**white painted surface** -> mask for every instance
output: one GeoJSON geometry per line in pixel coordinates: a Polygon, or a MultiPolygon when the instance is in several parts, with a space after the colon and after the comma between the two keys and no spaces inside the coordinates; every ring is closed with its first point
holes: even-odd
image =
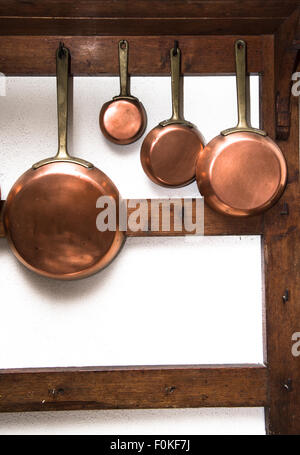
{"type": "Polygon", "coordinates": [[[209,435],[222,434],[231,435],[264,434],[264,416],[262,408],[204,408],[200,409],[130,410],[87,411],[69,412],[55,412],[4,414],[0,414],[0,435],[19,434],[23,435],[34,434],[60,434],[133,435],[162,435],[166,434],[175,435],[209,435]]]}
{"type": "MultiPolygon", "coordinates": [[[[184,363],[237,363],[262,361],[262,346],[260,244],[258,237],[201,238],[175,239],[130,239],[119,256],[109,268],[97,275],[82,281],[67,283],[47,280],[31,273],[18,264],[8,249],[4,238],[0,243],[2,273],[0,277],[2,308],[0,327],[0,368],[34,366],[99,365],[184,363]]],[[[0,415],[0,433],[129,433],[203,433],[260,433],[264,431],[262,409],[201,409],[197,410],[75,412],[63,413],[0,415]]],[[[3,199],[18,176],[35,162],[57,152],[55,78],[9,78],[7,82],[7,97],[0,97],[0,176],[3,199]]],[[[199,194],[195,183],[182,189],[171,190],[156,186],[145,177],[139,162],[140,141],[132,145],[121,147],[107,143],[98,130],[98,115],[102,104],[118,92],[118,78],[76,78],[74,82],[74,107],[69,149],[73,153],[91,161],[112,179],[124,197],[193,197],[199,194]]],[[[207,140],[236,123],[235,81],[232,77],[185,78],[185,118],[197,124],[207,140]]],[[[170,115],[170,78],[132,78],[132,93],[142,100],[148,114],[148,130],[170,115]]],[[[253,126],[258,126],[258,80],[255,76],[251,82],[253,126]]]]}

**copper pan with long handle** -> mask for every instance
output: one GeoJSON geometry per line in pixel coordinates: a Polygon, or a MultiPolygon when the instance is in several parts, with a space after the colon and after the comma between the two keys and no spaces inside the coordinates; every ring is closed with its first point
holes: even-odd
{"type": "Polygon", "coordinates": [[[249,124],[247,120],[246,73],[246,43],[239,39],[235,44],[236,70],[238,109],[238,124],[235,128],[227,129],[209,142],[199,156],[196,169],[196,176],[199,189],[207,204],[217,211],[227,215],[242,217],[259,214],[272,206],[280,197],[285,187],[287,176],[287,169],[285,159],[278,145],[269,137],[265,131],[253,128],[249,124]]]}
{"type": "Polygon", "coordinates": [[[99,117],[100,128],[104,136],[110,141],[120,145],[124,145],[132,143],[139,139],[145,131],[147,120],[146,112],[141,102],[130,94],[128,78],[128,52],[129,46],[127,40],[121,40],[118,45],[119,57],[120,85],[120,94],[104,104],[101,109],[99,117]]]}
{"type": "Polygon", "coordinates": [[[96,203],[100,196],[113,198],[117,207],[119,203],[119,192],[113,183],[103,172],[84,160],[69,156],[67,149],[67,115],[69,51],[61,44],[56,54],[57,74],[58,141],[58,151],[55,157],[48,158],[37,163],[20,177],[9,192],[4,208],[3,218],[5,233],[14,254],[29,269],[41,275],[59,279],[74,279],[86,277],[102,269],[110,263],[122,247],[125,237],[121,230],[99,232],[96,225],[97,212],[96,203]]]}
{"type": "Polygon", "coordinates": [[[171,70],[172,92],[172,115],[170,119],[163,121],[149,132],[143,142],[140,156],[142,166],[147,176],[156,184],[166,187],[182,187],[192,183],[195,179],[195,169],[198,156],[202,150],[204,141],[200,132],[195,125],[185,120],[181,114],[180,83],[180,72],[181,52],[177,45],[170,50],[171,70]]]}

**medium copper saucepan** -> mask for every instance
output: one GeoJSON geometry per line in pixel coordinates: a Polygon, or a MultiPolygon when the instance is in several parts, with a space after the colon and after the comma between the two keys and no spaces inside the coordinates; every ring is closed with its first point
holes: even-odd
{"type": "Polygon", "coordinates": [[[25,266],[41,275],[61,279],[74,279],[88,276],[104,268],[116,255],[122,246],[125,236],[118,228],[114,231],[99,232],[96,226],[96,219],[99,212],[96,208],[96,202],[100,196],[108,196],[114,199],[118,208],[119,194],[117,188],[105,174],[91,164],[79,158],[72,158],[67,151],[67,111],[69,51],[61,44],[56,56],[57,70],[58,136],[58,152],[56,156],[39,162],[21,176],[11,189],[4,207],[4,224],[7,238],[15,255],[25,266]]]}
{"type": "Polygon", "coordinates": [[[246,43],[239,39],[235,44],[238,111],[238,125],[234,128],[226,130],[209,142],[198,158],[196,172],[198,187],[206,202],[214,209],[222,213],[239,217],[255,215],[267,210],[279,199],[284,189],[287,176],[287,168],[283,154],[275,142],[270,139],[264,131],[252,128],[247,121],[246,72],[246,43]]]}
{"type": "Polygon", "coordinates": [[[185,120],[180,114],[180,57],[181,55],[179,47],[174,47],[170,52],[171,66],[172,96],[172,117],[168,120],[163,121],[156,127],[150,131],[144,140],[141,149],[141,163],[144,170],[147,175],[154,183],[167,187],[180,187],[188,185],[195,180],[195,171],[197,158],[203,149],[203,139],[198,129],[191,123],[185,120]]]}
{"type": "Polygon", "coordinates": [[[146,127],[147,119],[145,110],[141,102],[135,97],[131,96],[129,91],[128,74],[128,42],[125,40],[121,40],[118,45],[119,53],[120,85],[120,95],[113,98],[113,100],[105,103],[101,109],[99,118],[100,128],[104,136],[109,140],[114,143],[121,145],[129,144],[134,142],[141,137],[146,127]]]}

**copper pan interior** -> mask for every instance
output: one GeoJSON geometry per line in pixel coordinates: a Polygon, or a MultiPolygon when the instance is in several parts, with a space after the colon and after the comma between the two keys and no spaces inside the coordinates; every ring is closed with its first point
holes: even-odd
{"type": "Polygon", "coordinates": [[[159,125],[151,131],[146,137],[142,145],[141,152],[141,160],[142,166],[146,174],[153,182],[162,186],[171,187],[181,187],[189,184],[195,180],[195,172],[197,159],[199,154],[203,148],[203,139],[197,127],[180,124],[171,124],[166,126],[159,125]]]}
{"type": "Polygon", "coordinates": [[[37,273],[47,277],[66,280],[86,277],[104,268],[112,261],[119,251],[125,238],[124,233],[118,230],[99,232],[96,223],[97,216],[102,210],[96,208],[96,202],[100,196],[107,196],[113,199],[117,209],[119,202],[119,192],[107,176],[97,168],[87,169],[78,164],[57,162],[43,166],[36,170],[30,169],[22,175],[12,188],[6,202],[4,212],[4,223],[8,240],[16,257],[27,267],[37,273]]]}
{"type": "Polygon", "coordinates": [[[145,130],[147,121],[146,112],[141,102],[135,97],[131,96],[128,73],[128,52],[129,46],[127,40],[120,40],[118,44],[120,80],[120,95],[113,98],[113,100],[105,103],[102,107],[100,112],[99,121],[100,128],[104,136],[111,142],[121,145],[129,144],[134,142],[141,137],[145,130]]]}
{"type": "Polygon", "coordinates": [[[120,145],[124,145],[132,143],[139,139],[144,132],[146,127],[146,113],[142,104],[137,100],[119,97],[118,99],[115,99],[104,104],[100,112],[99,121],[101,131],[106,138],[112,142],[120,145]]]}
{"type": "Polygon", "coordinates": [[[209,142],[199,157],[196,170],[198,186],[201,194],[205,197],[205,201],[214,209],[222,213],[235,216],[249,216],[263,212],[278,200],[284,189],[287,176],[287,172],[285,160],[278,146],[268,137],[264,137],[255,133],[240,132],[231,134],[227,136],[220,135],[209,142]]]}

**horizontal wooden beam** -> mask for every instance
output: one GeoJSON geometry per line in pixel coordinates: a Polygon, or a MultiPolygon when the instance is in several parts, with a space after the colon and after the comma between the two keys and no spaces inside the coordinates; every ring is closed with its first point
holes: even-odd
{"type": "Polygon", "coordinates": [[[171,408],[188,407],[201,407],[222,406],[226,407],[247,406],[265,406],[267,402],[267,369],[262,365],[231,365],[189,366],[163,366],[72,368],[0,370],[0,412],[90,409],[171,408]]]}
{"type": "Polygon", "coordinates": [[[167,35],[171,34],[182,35],[193,35],[198,33],[204,35],[221,35],[230,34],[234,35],[245,34],[253,35],[262,34],[273,34],[282,22],[282,18],[228,18],[224,17],[220,18],[196,18],[192,17],[172,18],[123,18],[56,18],[52,19],[48,18],[0,17],[0,34],[5,35],[46,35],[51,36],[58,35],[71,36],[105,35],[109,36],[117,34],[132,35],[167,35]]]}
{"type": "Polygon", "coordinates": [[[299,59],[300,55],[298,50],[294,43],[298,35],[300,27],[300,8],[298,8],[288,19],[284,21],[275,34],[275,76],[276,110],[276,138],[279,140],[287,140],[289,136],[291,115],[290,110],[290,100],[292,95],[291,90],[293,81],[292,80],[292,75],[296,70],[299,63],[299,59]]]}
{"type": "MultiPolygon", "coordinates": [[[[132,230],[128,225],[127,234],[130,237],[168,236],[177,236],[194,235],[198,233],[185,228],[185,219],[190,215],[189,219],[195,222],[197,217],[203,217],[203,210],[196,209],[196,199],[185,199],[185,201],[190,201],[190,205],[186,204],[182,205],[182,211],[178,212],[175,205],[171,202],[170,207],[170,229],[164,230],[162,223],[162,210],[163,206],[159,205],[158,209],[155,213],[151,212],[151,199],[143,199],[147,204],[147,214],[145,222],[145,226],[140,222],[142,228],[138,231],[132,230]],[[155,229],[155,222],[153,227],[153,219],[158,222],[158,229],[155,229]]],[[[263,235],[263,216],[258,216],[247,218],[235,218],[219,214],[210,209],[208,206],[204,206],[204,232],[197,232],[208,236],[223,235],[263,235]]],[[[4,201],[0,201],[0,238],[5,236],[3,221],[1,215],[4,205],[4,201]]],[[[138,206],[127,209],[128,219],[132,213],[138,206]]],[[[161,201],[169,202],[169,199],[158,199],[161,201]]],[[[176,199],[171,199],[171,201],[176,201],[176,199]]]]}
{"type": "Polygon", "coordinates": [[[204,34],[216,35],[225,34],[251,34],[256,35],[274,33],[283,21],[292,14],[298,4],[297,0],[270,0],[266,1],[262,0],[222,0],[192,0],[153,0],[149,6],[149,0],[120,0],[112,2],[103,0],[81,0],[74,2],[70,0],[56,0],[21,2],[14,0],[7,0],[0,5],[0,33],[12,35],[91,35],[105,35],[124,34],[129,35],[204,34]]]}
{"type": "MultiPolygon", "coordinates": [[[[28,76],[55,75],[55,52],[61,40],[71,52],[71,73],[76,76],[97,75],[117,75],[119,71],[118,62],[118,40],[127,38],[129,42],[129,72],[133,75],[165,75],[170,74],[170,63],[169,52],[174,43],[174,39],[178,39],[182,54],[182,74],[235,74],[234,47],[236,37],[232,36],[174,36],[162,36],[158,39],[154,36],[129,36],[121,35],[113,36],[65,37],[60,34],[54,37],[40,36],[0,36],[0,71],[6,75],[28,76]]],[[[261,37],[242,35],[247,43],[247,61],[248,71],[252,73],[260,73],[263,69],[261,37]]]]}
{"type": "MultiPolygon", "coordinates": [[[[174,236],[193,235],[197,234],[195,231],[187,230],[184,223],[185,218],[195,221],[201,217],[204,218],[203,229],[199,222],[200,230],[198,234],[203,234],[207,236],[222,235],[261,235],[263,232],[263,216],[257,216],[249,218],[235,218],[219,214],[215,212],[206,205],[200,206],[198,205],[196,210],[197,199],[187,199],[183,200],[179,199],[161,199],[161,201],[170,202],[170,229],[164,230],[162,224],[163,217],[162,212],[163,205],[161,204],[158,210],[153,212],[151,209],[151,199],[143,200],[147,202],[147,216],[145,217],[147,226],[138,231],[131,231],[129,226],[127,232],[127,236],[134,237],[163,236],[174,236]],[[182,211],[179,211],[175,201],[182,201],[182,211]],[[158,230],[150,228],[157,223],[159,227],[158,230]],[[181,226],[181,228],[176,230],[174,226],[181,226]]],[[[129,208],[127,212],[129,218],[131,213],[135,210],[135,205],[134,200],[131,200],[134,208],[129,208]]],[[[152,205],[157,200],[153,198],[152,205]]]]}
{"type": "Polygon", "coordinates": [[[165,18],[180,17],[226,18],[227,17],[276,17],[281,18],[289,16],[298,3],[297,0],[250,0],[192,0],[151,0],[151,7],[149,7],[149,0],[120,0],[116,1],[98,0],[58,0],[49,0],[41,2],[40,0],[23,1],[15,0],[7,0],[0,3],[0,16],[37,17],[84,17],[88,18],[99,17],[105,18],[112,17],[134,17],[138,18],[149,17],[165,18]]]}

